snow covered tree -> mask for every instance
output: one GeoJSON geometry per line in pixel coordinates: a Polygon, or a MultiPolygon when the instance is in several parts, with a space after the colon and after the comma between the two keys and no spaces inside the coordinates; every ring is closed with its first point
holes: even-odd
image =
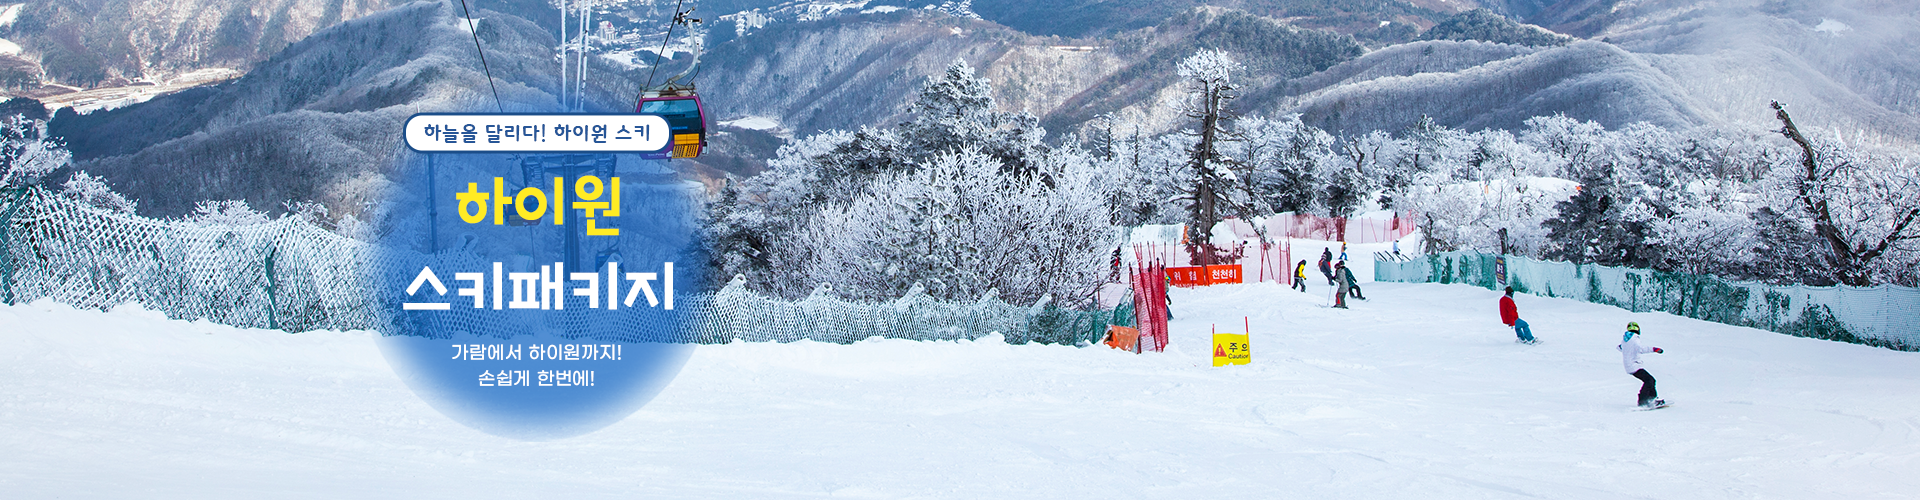
{"type": "Polygon", "coordinates": [[[1405,143],[1383,131],[1376,130],[1365,134],[1341,139],[1336,144],[1341,161],[1370,179],[1369,183],[1382,191],[1380,202],[1388,208],[1400,208],[1389,203],[1392,191],[1396,188],[1410,184],[1412,179],[1406,172],[1400,172],[1394,169],[1405,143]]]}
{"type": "Polygon", "coordinates": [[[252,209],[245,200],[208,200],[200,202],[192,213],[185,217],[188,222],[203,226],[243,226],[267,223],[270,219],[266,213],[252,209]]]}
{"type": "Polygon", "coordinates": [[[1915,159],[1863,153],[1824,143],[1815,143],[1798,129],[1782,104],[1773,101],[1772,106],[1783,127],[1778,131],[1799,146],[1802,154],[1799,163],[1779,169],[1775,181],[1786,199],[1812,224],[1813,232],[1826,246],[1823,258],[1835,281],[1857,287],[1869,286],[1893,270],[1876,268],[1881,258],[1920,239],[1920,168],[1915,159]]]}
{"type": "Polygon", "coordinates": [[[70,163],[72,156],[61,143],[48,135],[46,122],[29,119],[22,115],[0,119],[0,188],[11,188],[39,184],[43,177],[70,163]]]}
{"type": "Polygon", "coordinates": [[[1519,137],[1521,141],[1546,154],[1555,164],[1541,166],[1545,174],[1570,179],[1578,179],[1586,176],[1582,172],[1596,168],[1606,149],[1603,143],[1607,138],[1604,127],[1595,122],[1578,120],[1557,114],[1556,115],[1530,118],[1524,122],[1525,128],[1519,137]]]}
{"type": "Polygon", "coordinates": [[[991,86],[958,60],[928,82],[908,109],[914,117],[896,127],[824,132],[781,148],[766,172],[725,189],[710,207],[704,228],[711,257],[721,279],[745,273],[755,288],[785,297],[800,297],[823,283],[832,283],[837,294],[862,299],[894,299],[918,282],[928,294],[947,300],[975,300],[991,290],[1012,301],[1034,300],[1045,295],[1077,297],[1105,273],[1103,252],[1112,247],[1115,191],[1114,161],[1096,162],[1072,144],[1054,149],[1039,142],[1045,134],[1031,114],[995,112],[991,86]]]}
{"type": "Polygon", "coordinates": [[[1199,120],[1198,130],[1190,132],[1195,141],[1187,148],[1186,173],[1190,181],[1186,195],[1190,240],[1203,243],[1191,247],[1195,262],[1202,265],[1214,263],[1217,257],[1209,242],[1212,228],[1226,217],[1245,212],[1245,201],[1234,199],[1234,194],[1246,191],[1235,171],[1237,160],[1221,154],[1221,142],[1235,140],[1224,131],[1223,119],[1231,116],[1229,102],[1237,96],[1231,75],[1244,68],[1227,53],[1216,49],[1205,49],[1182,61],[1178,66],[1178,75],[1186,81],[1188,95],[1181,108],[1186,117],[1199,120]]]}
{"type": "Polygon", "coordinates": [[[1189,181],[1186,177],[1184,150],[1188,139],[1182,134],[1170,134],[1158,136],[1146,136],[1139,133],[1138,127],[1131,127],[1131,133],[1116,143],[1113,159],[1106,162],[1105,171],[1111,172],[1119,183],[1128,188],[1116,190],[1113,196],[1118,201],[1114,207],[1113,222],[1118,225],[1131,226],[1146,224],[1178,224],[1188,221],[1184,201],[1188,198],[1189,181]]]}
{"type": "Polygon", "coordinates": [[[942,75],[929,81],[909,108],[915,117],[900,127],[900,136],[909,151],[915,152],[914,159],[924,163],[935,155],[961,151],[982,151],[992,156],[1010,171],[1032,174],[1027,157],[1046,148],[1042,142],[1044,135],[1036,117],[1024,112],[1008,113],[996,111],[990,81],[976,75],[974,69],[963,60],[956,60],[946,68],[942,75]]]}
{"type": "Polygon", "coordinates": [[[62,183],[62,195],[89,206],[123,214],[134,214],[137,204],[111,189],[101,178],[82,172],[74,172],[66,183],[62,183]]]}
{"type": "Polygon", "coordinates": [[[1320,157],[1316,162],[1322,173],[1320,177],[1326,181],[1320,193],[1326,216],[1335,217],[1351,217],[1368,201],[1367,197],[1374,189],[1371,181],[1363,167],[1365,160],[1350,162],[1336,154],[1333,148],[1341,145],[1323,132],[1318,132],[1311,142],[1311,155],[1320,157]]]}
{"type": "MultiPolygon", "coordinates": [[[[1379,200],[1383,206],[1399,207],[1396,197],[1400,190],[1410,187],[1427,178],[1426,174],[1440,169],[1437,165],[1441,163],[1440,157],[1451,148],[1450,144],[1457,141],[1450,140],[1456,133],[1436,123],[1429,117],[1423,116],[1421,120],[1403,132],[1391,162],[1386,162],[1381,172],[1382,184],[1388,188],[1379,200]]],[[[1447,171],[1449,178],[1453,172],[1447,171]]]]}
{"type": "Polygon", "coordinates": [[[1831,275],[1823,269],[1824,242],[1814,234],[1808,220],[1799,216],[1797,208],[1783,213],[1763,204],[1748,215],[1755,230],[1755,246],[1750,268],[1753,276],[1778,284],[1802,284],[1816,286],[1830,286],[1835,284],[1831,275]]]}
{"type": "Polygon", "coordinates": [[[1236,156],[1243,158],[1241,174],[1253,208],[1261,212],[1286,212],[1317,213],[1320,205],[1324,151],[1331,139],[1322,132],[1301,122],[1296,115],[1277,120],[1249,116],[1235,121],[1233,133],[1242,140],[1232,145],[1236,156]]]}
{"type": "Polygon", "coordinates": [[[877,180],[868,193],[848,204],[830,207],[816,214],[797,242],[817,252],[807,263],[809,276],[833,283],[843,296],[872,300],[899,297],[917,283],[930,295],[951,300],[971,300],[992,289],[1014,302],[1029,302],[1050,295],[1057,299],[1080,298],[1106,274],[1102,257],[1119,232],[1106,222],[1105,179],[1094,175],[1083,154],[1057,153],[1036,162],[1054,181],[1051,186],[1038,177],[1007,172],[991,156],[977,152],[943,154],[922,169],[877,180]]]}
{"type": "MultiPolygon", "coordinates": [[[[1557,215],[1543,223],[1555,245],[1545,253],[1547,258],[1582,263],[1647,268],[1660,259],[1657,247],[1648,243],[1653,233],[1652,221],[1661,215],[1639,194],[1637,185],[1624,182],[1610,174],[1612,168],[1588,171],[1582,179],[1578,194],[1556,205],[1557,215]]],[[[1602,164],[1610,168],[1612,163],[1602,164]]]]}
{"type": "Polygon", "coordinates": [[[1758,247],[1759,227],[1741,202],[1738,187],[1725,183],[1700,183],[1699,188],[1702,192],[1680,198],[1672,216],[1656,219],[1651,222],[1652,237],[1647,242],[1660,246],[1663,260],[1655,267],[1692,274],[1748,276],[1758,247]]]}

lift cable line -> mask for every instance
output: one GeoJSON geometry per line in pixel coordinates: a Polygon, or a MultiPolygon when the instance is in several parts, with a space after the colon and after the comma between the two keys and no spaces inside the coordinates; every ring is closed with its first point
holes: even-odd
{"type": "Polygon", "coordinates": [[[504,113],[504,106],[499,96],[497,87],[492,76],[484,55],[484,50],[477,36],[477,32],[469,9],[465,0],[460,0],[461,5],[471,34],[475,43],[476,49],[483,67],[483,71],[486,75],[491,89],[496,101],[496,105],[499,112],[504,113]]]}
{"type": "MultiPolygon", "coordinates": [[[[649,71],[649,75],[642,90],[649,90],[653,89],[652,80],[656,75],[666,48],[670,41],[676,26],[687,25],[691,29],[691,23],[700,23],[700,19],[687,17],[698,8],[683,9],[684,0],[677,0],[674,15],[670,22],[660,48],[656,53],[656,59],[649,71]]],[[[699,53],[696,51],[693,66],[698,67],[699,53]]],[[[667,80],[670,85],[679,75],[678,75],[667,80]]],[[[681,75],[685,75],[684,70],[681,75]]]]}
{"type": "Polygon", "coordinates": [[[680,24],[683,15],[681,9],[683,5],[683,0],[677,0],[676,5],[674,18],[670,21],[668,28],[662,41],[661,48],[656,51],[656,59],[649,72],[649,75],[643,86],[644,89],[650,86],[660,64],[662,55],[667,45],[670,41],[674,27],[680,24]]]}
{"type": "Polygon", "coordinates": [[[693,56],[687,68],[656,86],[652,83],[663,60],[675,28],[684,24],[692,31],[692,24],[701,22],[700,19],[688,17],[695,9],[684,6],[686,0],[676,0],[675,11],[646,80],[637,97],[635,113],[660,116],[668,122],[670,145],[662,151],[641,154],[642,159],[684,159],[697,158],[706,144],[706,119],[704,109],[691,78],[684,83],[679,81],[690,74],[696,75],[704,48],[697,41],[692,51],[693,56]]]}

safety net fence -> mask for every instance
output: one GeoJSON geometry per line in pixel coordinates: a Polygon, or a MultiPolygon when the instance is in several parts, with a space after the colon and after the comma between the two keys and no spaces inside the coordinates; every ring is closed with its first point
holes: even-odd
{"type": "MultiPolygon", "coordinates": [[[[1798,285],[1786,286],[1755,282],[1731,281],[1712,276],[1531,259],[1515,256],[1504,256],[1505,284],[1520,292],[1610,305],[1637,312],[1657,311],[1725,324],[1753,327],[1791,335],[1868,345],[1906,351],[1920,351],[1920,289],[1888,285],[1859,288],[1847,286],[1819,287],[1798,285]]],[[[1500,290],[1501,256],[1463,251],[1429,255],[1402,262],[1375,262],[1375,281],[1464,284],[1500,290]]]]}
{"type": "MultiPolygon", "coordinates": [[[[448,253],[425,255],[377,251],[373,245],[333,233],[295,216],[259,224],[224,226],[155,219],[93,208],[38,187],[0,191],[0,303],[22,304],[45,298],[77,308],[105,310],[133,302],[174,319],[199,320],[239,327],[276,329],[292,332],[315,330],[366,330],[402,332],[424,326],[433,331],[447,327],[502,336],[513,335],[474,311],[454,310],[431,321],[398,321],[391,305],[406,300],[397,289],[374,287],[366,277],[369,264],[416,268],[426,261],[474,269],[484,265],[478,256],[448,253]]],[[[706,321],[692,322],[696,331],[676,332],[672,338],[704,343],[807,340],[848,343],[874,337],[920,340],[976,339],[998,332],[1010,343],[1088,345],[1100,340],[1108,325],[1132,326],[1134,316],[1130,305],[1110,310],[1083,310],[1056,306],[1047,298],[1026,307],[1005,303],[990,290],[978,301],[959,303],[936,300],[918,289],[888,302],[857,302],[834,297],[827,285],[797,302],[768,297],[748,289],[744,277],[737,277],[717,292],[683,298],[682,302],[706,321]]],[[[545,322],[560,329],[582,321],[577,314],[552,314],[545,322]]]]}
{"type": "Polygon", "coordinates": [[[1134,317],[1131,306],[1124,305],[1111,310],[1078,310],[1053,306],[1049,297],[1025,307],[1001,301],[993,290],[971,303],[943,302],[930,297],[917,285],[900,298],[883,302],[850,301],[835,296],[828,285],[819,286],[807,297],[797,301],[780,300],[749,290],[744,276],[737,276],[711,297],[706,307],[712,314],[695,339],[701,343],[723,343],[735,340],[788,342],[804,339],[824,342],[849,343],[875,337],[920,340],[975,340],[999,331],[1009,344],[1042,343],[1085,346],[1100,341],[1109,325],[1131,326],[1134,317]]]}

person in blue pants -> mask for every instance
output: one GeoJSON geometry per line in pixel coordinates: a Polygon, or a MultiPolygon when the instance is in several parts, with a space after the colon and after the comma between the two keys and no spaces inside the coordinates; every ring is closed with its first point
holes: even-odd
{"type": "Polygon", "coordinates": [[[1513,328],[1520,342],[1530,344],[1538,342],[1531,333],[1529,325],[1518,316],[1516,304],[1513,299],[1514,290],[1510,286],[1505,288],[1505,294],[1500,301],[1500,311],[1503,322],[1513,328]]]}

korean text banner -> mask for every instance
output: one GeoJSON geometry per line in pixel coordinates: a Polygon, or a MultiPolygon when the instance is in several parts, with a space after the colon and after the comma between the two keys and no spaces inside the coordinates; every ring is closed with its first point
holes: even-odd
{"type": "Polygon", "coordinates": [[[404,134],[408,147],[419,152],[649,152],[661,150],[669,145],[671,134],[667,121],[656,115],[632,114],[416,114],[406,122],[404,134]]]}

